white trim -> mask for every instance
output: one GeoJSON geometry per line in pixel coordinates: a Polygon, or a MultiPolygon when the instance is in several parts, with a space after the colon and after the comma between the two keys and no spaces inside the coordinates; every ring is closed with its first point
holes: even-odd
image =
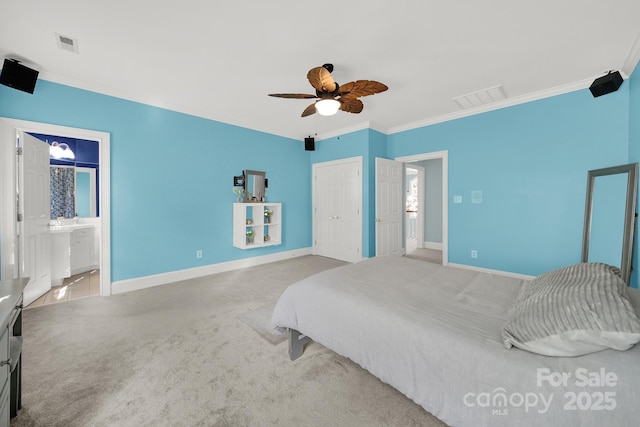
{"type": "Polygon", "coordinates": [[[405,163],[422,161],[423,160],[442,159],[442,241],[442,265],[448,265],[448,150],[443,150],[435,152],[418,154],[407,156],[396,157],[395,160],[400,161],[405,163]]]}
{"type": "Polygon", "coordinates": [[[355,156],[353,157],[345,158],[327,161],[314,163],[313,162],[312,166],[321,166],[319,167],[334,165],[350,163],[355,162],[359,162],[360,169],[362,170],[363,160],[363,156],[355,156]]]}
{"type": "Polygon", "coordinates": [[[588,79],[527,94],[510,98],[500,101],[460,111],[458,111],[427,119],[390,128],[388,131],[388,135],[414,129],[445,122],[465,117],[473,116],[482,113],[513,106],[538,100],[583,89],[589,87],[597,76],[592,78],[588,79]]]}
{"type": "Polygon", "coordinates": [[[124,280],[119,281],[112,283],[112,294],[120,294],[181,281],[194,279],[215,274],[264,264],[307,255],[311,254],[311,248],[300,249],[289,251],[225,262],[153,275],[124,280]]]}
{"type": "MultiPolygon", "coordinates": [[[[110,134],[106,132],[35,122],[0,117],[0,123],[4,123],[15,131],[20,131],[54,135],[97,141],[99,145],[99,160],[100,192],[99,196],[100,204],[100,223],[101,239],[100,262],[100,293],[103,297],[111,295],[110,254],[110,150],[110,134]]],[[[15,212],[15,197],[11,196],[11,203],[13,203],[15,212]]],[[[15,216],[7,220],[15,221],[15,216]]]]}
{"type": "Polygon", "coordinates": [[[438,250],[442,250],[443,248],[443,244],[438,242],[430,242],[424,241],[423,244],[423,248],[428,249],[438,250]]]}
{"type": "Polygon", "coordinates": [[[318,141],[329,139],[335,137],[346,135],[346,134],[370,128],[371,124],[370,122],[362,122],[357,124],[334,131],[326,132],[328,133],[317,134],[315,139],[318,141]]]}
{"type": "Polygon", "coordinates": [[[362,122],[357,124],[337,130],[328,132],[327,133],[317,134],[315,138],[317,142],[318,141],[329,139],[335,137],[346,135],[346,134],[366,129],[371,129],[386,135],[388,134],[388,129],[382,127],[373,123],[369,122],[362,122]]]}
{"type": "Polygon", "coordinates": [[[623,75],[626,78],[630,77],[638,63],[640,59],[640,32],[636,37],[628,55],[620,71],[623,75]]]}
{"type": "Polygon", "coordinates": [[[369,128],[376,131],[386,135],[388,134],[388,129],[373,123],[370,123],[370,124],[369,128]]]}
{"type": "Polygon", "coordinates": [[[15,181],[16,177],[16,134],[15,130],[5,118],[0,118],[0,239],[0,255],[2,255],[0,261],[0,279],[7,280],[18,278],[18,267],[16,231],[17,222],[16,213],[16,185],[15,181]]]}
{"type": "Polygon", "coordinates": [[[454,263],[450,263],[449,266],[452,267],[459,268],[481,272],[519,279],[526,280],[532,280],[537,276],[526,275],[522,274],[490,269],[485,268],[454,263]]]}

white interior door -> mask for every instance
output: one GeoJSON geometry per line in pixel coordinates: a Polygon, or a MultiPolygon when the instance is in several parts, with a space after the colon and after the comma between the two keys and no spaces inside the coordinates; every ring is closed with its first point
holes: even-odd
{"type": "Polygon", "coordinates": [[[376,256],[397,255],[402,255],[402,244],[403,236],[402,227],[404,210],[404,203],[402,190],[404,177],[403,163],[396,161],[380,158],[376,158],[376,256]]]}
{"type": "Polygon", "coordinates": [[[51,289],[51,255],[49,226],[50,214],[50,204],[49,145],[23,132],[18,132],[20,146],[23,154],[18,156],[18,199],[19,267],[19,276],[31,278],[24,291],[24,302],[26,306],[51,289]]]}
{"type": "Polygon", "coordinates": [[[314,251],[317,255],[329,257],[334,257],[332,245],[332,226],[335,213],[331,189],[333,185],[333,180],[331,174],[331,168],[319,166],[314,168],[313,197],[313,225],[314,251]]]}
{"type": "Polygon", "coordinates": [[[331,162],[318,163],[313,165],[313,219],[314,253],[318,255],[325,256],[350,262],[356,262],[361,259],[362,233],[362,160],[360,157],[331,162]]]}

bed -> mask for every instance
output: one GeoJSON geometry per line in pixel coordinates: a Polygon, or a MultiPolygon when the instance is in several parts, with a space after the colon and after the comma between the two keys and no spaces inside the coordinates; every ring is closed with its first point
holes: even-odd
{"type": "MultiPolygon", "coordinates": [[[[517,348],[507,349],[504,328],[517,312],[524,293],[533,288],[528,281],[476,271],[438,265],[403,257],[380,257],[322,272],[289,286],[277,302],[272,317],[272,327],[290,333],[290,357],[300,357],[305,341],[312,340],[352,360],[420,405],[450,426],[548,425],[577,426],[635,425],[640,394],[640,345],[624,351],[608,349],[574,357],[550,357],[517,348]]],[[[623,289],[631,302],[631,311],[640,312],[640,291],[623,289]]],[[[543,313],[549,319],[553,314],[543,313]]]]}

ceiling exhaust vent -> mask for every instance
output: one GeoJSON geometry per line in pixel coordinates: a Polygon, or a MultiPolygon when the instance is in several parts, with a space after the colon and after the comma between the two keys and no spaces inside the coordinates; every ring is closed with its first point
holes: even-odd
{"type": "Polygon", "coordinates": [[[492,87],[475,92],[453,98],[458,105],[464,109],[467,109],[480,106],[502,100],[506,98],[506,97],[500,84],[496,86],[492,87]]]}
{"type": "Polygon", "coordinates": [[[78,44],[78,40],[74,38],[57,33],[55,33],[57,43],[59,48],[68,51],[78,54],[79,53],[78,44]]]}

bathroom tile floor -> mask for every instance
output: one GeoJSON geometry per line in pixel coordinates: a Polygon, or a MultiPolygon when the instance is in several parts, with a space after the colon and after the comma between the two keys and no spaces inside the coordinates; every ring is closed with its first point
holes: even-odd
{"type": "Polygon", "coordinates": [[[75,275],[65,279],[61,286],[52,287],[50,291],[43,295],[25,308],[30,308],[72,300],[92,296],[96,296],[100,294],[100,270],[96,269],[75,275]]]}

